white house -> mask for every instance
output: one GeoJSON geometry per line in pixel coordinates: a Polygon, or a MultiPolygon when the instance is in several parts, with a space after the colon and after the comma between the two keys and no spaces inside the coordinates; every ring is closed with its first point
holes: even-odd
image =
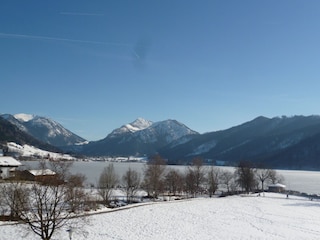
{"type": "Polygon", "coordinates": [[[0,179],[6,179],[10,177],[10,173],[12,172],[18,167],[22,165],[21,163],[12,157],[6,156],[0,156],[0,179]]]}

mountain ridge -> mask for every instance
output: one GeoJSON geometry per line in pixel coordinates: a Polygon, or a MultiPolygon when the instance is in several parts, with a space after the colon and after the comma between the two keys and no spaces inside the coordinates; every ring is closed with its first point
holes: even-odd
{"type": "Polygon", "coordinates": [[[23,131],[22,131],[15,125],[5,119],[0,117],[0,142],[3,148],[7,148],[7,143],[10,142],[14,142],[21,145],[27,144],[46,150],[54,152],[58,152],[60,150],[59,149],[51,145],[44,143],[33,137],[23,131]]]}
{"type": "Polygon", "coordinates": [[[153,122],[140,118],[132,122],[144,122],[143,127],[135,131],[128,131],[127,124],[113,131],[108,135],[104,139],[89,143],[88,145],[84,146],[81,153],[85,154],[94,155],[98,154],[107,155],[120,155],[127,154],[131,155],[155,153],[158,149],[182,137],[189,135],[198,134],[198,133],[192,130],[183,124],[175,120],[166,120],[157,122],[153,122]]]}
{"type": "MultiPolygon", "coordinates": [[[[176,163],[182,161],[179,159],[190,159],[192,157],[201,157],[206,159],[210,159],[214,161],[224,161],[229,165],[236,164],[237,161],[243,160],[247,160],[255,162],[262,162],[266,165],[275,166],[275,162],[271,158],[290,147],[292,147],[320,132],[320,116],[294,116],[292,117],[279,117],[271,118],[259,117],[237,126],[224,130],[204,134],[199,136],[184,144],[179,145],[174,148],[167,147],[160,151],[160,155],[170,156],[171,162],[176,163]],[[211,143],[211,147],[200,154],[194,154],[194,150],[207,143],[211,143]]],[[[282,159],[278,159],[284,164],[278,164],[284,167],[289,161],[289,157],[282,159]]]]}
{"type": "MultiPolygon", "coordinates": [[[[297,115],[289,117],[284,116],[271,118],[260,116],[239,125],[222,130],[200,134],[180,122],[171,119],[155,122],[139,118],[132,122],[115,129],[103,139],[82,145],[79,141],[72,145],[63,146],[63,150],[72,151],[78,154],[90,156],[149,156],[153,154],[159,154],[171,164],[187,164],[194,158],[202,158],[205,162],[229,165],[235,165],[238,161],[246,160],[272,167],[291,169],[320,169],[320,132],[320,115],[302,116],[297,115]]],[[[2,129],[9,128],[8,132],[13,134],[0,133],[2,141],[13,139],[12,135],[20,136],[22,132],[27,133],[32,125],[35,132],[40,131],[48,138],[54,135],[46,128],[47,124],[54,129],[60,127],[58,123],[49,123],[41,117],[33,115],[23,114],[14,115],[2,114],[1,117],[6,124],[2,123],[2,129]],[[11,130],[13,125],[15,130],[11,130]],[[7,126],[8,122],[12,125],[7,126]]],[[[32,140],[19,141],[24,143],[32,140]]],[[[39,137],[33,137],[39,141],[39,137]]]]}
{"type": "Polygon", "coordinates": [[[0,116],[8,121],[17,127],[22,131],[39,140],[43,142],[54,146],[59,148],[65,146],[78,144],[86,141],[86,140],[73,133],[65,128],[59,123],[51,119],[44,117],[35,115],[27,114],[17,114],[13,115],[9,114],[2,114],[0,116]]]}

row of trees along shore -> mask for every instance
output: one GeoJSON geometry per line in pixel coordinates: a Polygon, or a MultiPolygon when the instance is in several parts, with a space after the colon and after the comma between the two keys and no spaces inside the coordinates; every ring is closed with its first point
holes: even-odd
{"type": "MultiPolygon", "coordinates": [[[[114,190],[119,187],[124,193],[127,204],[142,200],[137,191],[145,191],[148,199],[155,200],[162,196],[175,196],[179,198],[187,198],[201,196],[207,196],[211,197],[221,188],[220,194],[228,195],[241,192],[264,191],[265,184],[279,182],[283,179],[273,170],[260,167],[255,167],[249,162],[244,161],[240,162],[233,172],[215,167],[203,165],[201,158],[194,159],[191,165],[186,167],[184,172],[166,166],[165,161],[157,154],[150,159],[143,172],[143,176],[138,172],[130,168],[120,177],[116,172],[112,163],[106,166],[100,175],[96,190],[85,188],[85,176],[80,174],[72,175],[70,172],[71,162],[50,162],[50,168],[56,173],[56,177],[45,181],[37,182],[28,182],[17,179],[0,182],[0,209],[3,218],[8,213],[11,220],[19,221],[28,225],[31,230],[43,240],[49,240],[57,230],[65,226],[79,226],[83,220],[86,212],[97,208],[98,203],[109,207],[114,206],[115,199],[114,190]],[[99,196],[94,198],[91,196],[99,196]]],[[[47,163],[43,162],[39,165],[43,171],[47,168],[47,163]]],[[[70,238],[72,230],[69,230],[70,238]]]]}
{"type": "Polygon", "coordinates": [[[118,176],[112,163],[104,168],[100,176],[97,188],[99,193],[102,198],[105,205],[108,206],[114,199],[112,192],[119,185],[124,192],[128,203],[132,203],[137,196],[138,190],[144,190],[147,194],[147,198],[156,199],[160,196],[178,196],[186,198],[207,195],[211,197],[220,189],[220,194],[228,195],[241,192],[264,191],[266,184],[283,182],[283,177],[277,174],[275,170],[265,168],[261,166],[254,167],[253,163],[246,161],[240,161],[234,172],[213,166],[204,165],[202,159],[198,158],[194,159],[191,165],[186,167],[184,173],[171,167],[167,167],[165,160],[158,155],[154,155],[145,167],[142,178],[138,171],[129,168],[122,177],[118,176]]]}

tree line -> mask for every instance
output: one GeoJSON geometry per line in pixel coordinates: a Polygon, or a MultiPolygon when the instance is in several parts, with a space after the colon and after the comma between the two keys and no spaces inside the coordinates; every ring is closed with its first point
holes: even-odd
{"type": "Polygon", "coordinates": [[[202,159],[198,158],[194,159],[191,165],[186,167],[184,173],[174,168],[167,168],[165,160],[158,155],[154,155],[150,160],[143,171],[143,177],[135,170],[129,168],[122,177],[118,176],[112,163],[104,168],[100,176],[97,188],[99,195],[102,197],[104,205],[109,206],[114,199],[112,192],[118,185],[125,193],[127,202],[130,204],[137,195],[138,190],[144,190],[147,194],[147,198],[156,199],[161,195],[166,196],[173,196],[194,197],[201,195],[207,195],[211,198],[216,192],[220,188],[224,194],[232,194],[240,192],[264,191],[266,184],[283,182],[283,178],[277,174],[275,170],[266,168],[262,166],[255,166],[250,162],[246,161],[242,161],[235,167],[235,171],[225,170],[212,166],[204,165],[202,159]]]}

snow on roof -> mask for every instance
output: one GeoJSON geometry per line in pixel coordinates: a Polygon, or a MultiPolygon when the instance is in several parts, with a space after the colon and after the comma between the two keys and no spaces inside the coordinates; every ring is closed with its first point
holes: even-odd
{"type": "Polygon", "coordinates": [[[29,170],[30,173],[35,176],[40,176],[49,175],[53,175],[57,174],[53,171],[49,169],[42,169],[38,170],[29,170]]]}
{"type": "Polygon", "coordinates": [[[0,166],[16,167],[21,166],[19,165],[23,165],[21,163],[12,157],[6,156],[0,156],[0,166]]]}
{"type": "Polygon", "coordinates": [[[275,184],[268,185],[268,187],[277,187],[284,188],[287,186],[279,183],[277,183],[275,184]]]}

